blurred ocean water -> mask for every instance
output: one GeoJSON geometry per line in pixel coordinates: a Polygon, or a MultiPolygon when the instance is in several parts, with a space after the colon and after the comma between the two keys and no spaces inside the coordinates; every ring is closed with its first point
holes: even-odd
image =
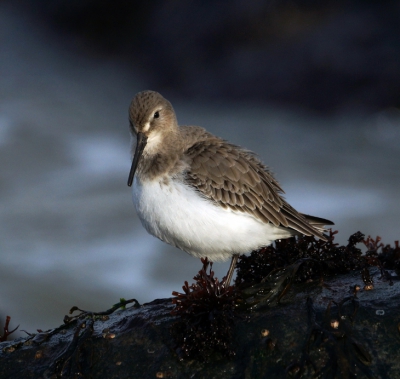
{"type": "MultiPolygon", "coordinates": [[[[77,56],[61,49],[54,40],[27,18],[5,7],[0,7],[0,32],[2,36],[0,54],[0,284],[0,317],[12,316],[12,324],[31,332],[58,326],[73,304],[87,310],[103,310],[117,302],[120,297],[135,298],[142,302],[169,296],[173,290],[180,290],[184,281],[192,278],[200,267],[199,261],[157,240],[146,233],[135,214],[130,191],[126,184],[130,166],[130,153],[127,110],[131,99],[136,92],[148,88],[145,82],[127,67],[114,61],[77,56]]],[[[376,113],[349,112],[323,116],[292,109],[276,108],[269,104],[231,103],[222,101],[217,104],[169,98],[175,108],[180,123],[202,125],[213,133],[256,152],[269,165],[284,188],[288,201],[300,211],[333,220],[339,233],[338,242],[345,243],[349,235],[359,230],[366,234],[381,235],[384,243],[391,243],[400,236],[398,216],[400,209],[400,114],[391,109],[376,113]]],[[[217,276],[222,277],[227,269],[228,263],[214,265],[217,276]]]]}

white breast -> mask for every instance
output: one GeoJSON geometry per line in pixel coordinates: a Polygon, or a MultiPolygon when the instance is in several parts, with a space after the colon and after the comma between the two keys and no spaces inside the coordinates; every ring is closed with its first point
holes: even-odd
{"type": "Polygon", "coordinates": [[[177,247],[196,257],[207,257],[212,261],[220,261],[229,259],[233,254],[243,254],[267,245],[276,239],[289,237],[292,233],[288,230],[263,223],[249,214],[225,209],[205,199],[191,187],[178,180],[169,180],[167,185],[162,181],[142,181],[136,176],[133,186],[133,201],[140,219],[143,225],[149,233],[167,243],[177,247]]]}

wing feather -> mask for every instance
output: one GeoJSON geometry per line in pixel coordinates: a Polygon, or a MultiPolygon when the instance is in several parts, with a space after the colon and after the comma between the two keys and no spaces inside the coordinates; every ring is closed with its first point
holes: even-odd
{"type": "Polygon", "coordinates": [[[323,228],[319,225],[313,226],[307,220],[306,216],[299,213],[286,202],[282,196],[284,192],[269,170],[251,153],[216,137],[209,135],[204,140],[194,143],[185,153],[189,168],[185,176],[185,181],[199,191],[203,196],[225,208],[251,214],[260,221],[278,226],[288,227],[307,235],[315,235],[320,238],[325,239],[321,232],[323,228]]]}

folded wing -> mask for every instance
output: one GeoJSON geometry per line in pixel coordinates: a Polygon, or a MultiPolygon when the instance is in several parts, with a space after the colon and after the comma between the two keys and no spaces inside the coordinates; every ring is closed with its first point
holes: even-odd
{"type": "Polygon", "coordinates": [[[186,152],[185,156],[187,157],[190,169],[186,173],[185,181],[197,190],[206,198],[225,208],[229,208],[236,211],[249,213],[263,222],[272,224],[276,226],[288,227],[306,235],[314,235],[326,241],[322,233],[324,225],[331,225],[332,222],[312,216],[304,215],[298,212],[286,202],[282,196],[283,190],[265,165],[253,154],[236,146],[215,138],[194,143],[186,152]]]}

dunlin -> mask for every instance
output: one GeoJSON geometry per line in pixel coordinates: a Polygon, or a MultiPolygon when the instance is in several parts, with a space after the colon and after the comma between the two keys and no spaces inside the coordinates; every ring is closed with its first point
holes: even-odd
{"type": "Polygon", "coordinates": [[[285,201],[281,187],[266,166],[251,152],[215,136],[198,126],[179,126],[171,103],[158,93],[153,91],[144,91],[137,94],[132,101],[129,109],[130,131],[132,135],[132,151],[133,159],[127,186],[133,186],[133,201],[142,224],[150,234],[198,258],[208,257],[209,261],[222,261],[232,258],[231,265],[225,280],[229,286],[239,254],[247,253],[269,244],[278,239],[284,239],[298,234],[313,235],[325,241],[324,225],[333,225],[331,221],[299,213],[285,201]]]}

